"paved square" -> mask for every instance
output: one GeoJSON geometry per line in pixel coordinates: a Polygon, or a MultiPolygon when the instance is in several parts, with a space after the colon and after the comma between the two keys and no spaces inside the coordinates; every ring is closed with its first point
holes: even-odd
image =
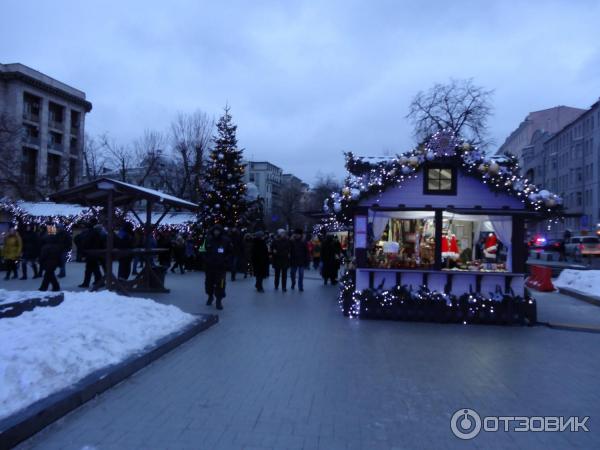
{"type": "MultiPolygon", "coordinates": [[[[544,448],[600,448],[600,334],[520,327],[472,326],[349,320],[341,316],[337,304],[337,287],[323,286],[312,271],[303,291],[273,292],[272,277],[266,281],[267,293],[255,294],[251,279],[229,283],[221,322],[21,445],[19,449],[80,449],[87,445],[96,449],[289,449],[544,448]],[[483,416],[566,415],[590,416],[588,433],[482,433],[471,441],[462,441],[451,435],[450,418],[458,408],[472,408],[483,416]]],[[[215,311],[204,304],[202,273],[168,274],[167,285],[173,291],[168,295],[155,295],[156,300],[174,304],[191,313],[215,311]]],[[[64,288],[73,289],[80,281],[82,265],[71,264],[64,288]]],[[[0,286],[11,289],[35,287],[33,282],[9,281],[0,286]]],[[[600,316],[600,308],[591,307],[586,314],[600,316]]]]}

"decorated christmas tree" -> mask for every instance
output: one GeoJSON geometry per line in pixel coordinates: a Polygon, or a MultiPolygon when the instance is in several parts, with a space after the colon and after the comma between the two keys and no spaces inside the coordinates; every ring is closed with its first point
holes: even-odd
{"type": "Polygon", "coordinates": [[[216,224],[226,227],[240,226],[246,207],[246,201],[245,197],[246,187],[243,180],[244,168],[242,161],[243,149],[238,149],[236,134],[237,126],[233,124],[229,106],[226,106],[217,124],[217,134],[213,138],[214,147],[211,152],[207,172],[207,182],[209,186],[204,196],[203,209],[200,217],[204,230],[216,224]]]}

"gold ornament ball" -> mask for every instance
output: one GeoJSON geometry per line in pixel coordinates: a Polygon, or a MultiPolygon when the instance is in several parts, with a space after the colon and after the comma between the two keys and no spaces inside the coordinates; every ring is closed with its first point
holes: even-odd
{"type": "Polygon", "coordinates": [[[492,161],[489,166],[488,171],[492,174],[497,174],[499,171],[500,167],[498,163],[494,161],[492,161]]]}
{"type": "Polygon", "coordinates": [[[483,163],[478,166],[478,170],[483,173],[487,171],[487,166],[483,163]]]}
{"type": "Polygon", "coordinates": [[[408,162],[411,166],[415,167],[417,166],[419,161],[417,156],[412,156],[408,159],[408,162]]]}
{"type": "Polygon", "coordinates": [[[462,148],[465,152],[466,151],[470,150],[471,146],[468,142],[466,142],[462,144],[462,148]]]}

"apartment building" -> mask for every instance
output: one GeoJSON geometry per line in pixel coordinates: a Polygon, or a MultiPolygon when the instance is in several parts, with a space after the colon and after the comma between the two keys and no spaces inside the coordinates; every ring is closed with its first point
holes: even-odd
{"type": "Polygon", "coordinates": [[[75,185],[80,181],[82,170],[82,154],[86,113],[91,111],[92,105],[86,98],[85,93],[24,65],[16,64],[0,64],[0,113],[10,120],[12,126],[16,127],[19,135],[15,149],[5,154],[12,154],[15,159],[15,172],[0,174],[2,191],[0,196],[21,197],[14,187],[14,181],[19,177],[21,185],[31,197],[39,196],[40,191],[51,191],[75,185]],[[12,175],[11,183],[6,183],[12,175]]]}
{"type": "Polygon", "coordinates": [[[530,146],[533,136],[536,131],[541,130],[551,133],[555,133],[574,120],[586,110],[583,109],[565,106],[557,106],[548,109],[530,112],[514,131],[508,136],[503,144],[498,149],[496,153],[499,154],[510,153],[518,158],[521,165],[523,164],[523,148],[530,146]]]}
{"type": "Polygon", "coordinates": [[[566,228],[576,232],[590,232],[595,230],[597,225],[600,221],[600,100],[593,104],[590,108],[562,129],[544,140],[542,154],[537,154],[533,164],[525,161],[525,170],[531,170],[535,180],[562,196],[568,216],[564,222],[554,228],[558,235],[566,228]],[[534,167],[540,166],[539,176],[535,175],[534,167]]]}
{"type": "Polygon", "coordinates": [[[258,195],[264,200],[264,210],[266,218],[266,222],[269,223],[277,221],[277,215],[280,205],[283,170],[277,166],[269,162],[263,161],[247,161],[245,165],[244,182],[248,183],[252,183],[258,188],[258,195]]]}

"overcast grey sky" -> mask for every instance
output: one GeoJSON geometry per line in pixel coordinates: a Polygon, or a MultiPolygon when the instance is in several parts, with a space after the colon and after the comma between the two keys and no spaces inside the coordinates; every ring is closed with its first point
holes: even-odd
{"type": "Polygon", "coordinates": [[[414,143],[406,114],[411,97],[418,91],[451,78],[474,78],[476,83],[495,90],[495,114],[490,123],[493,138],[499,145],[528,112],[561,104],[587,108],[600,96],[600,1],[352,1],[122,1],[3,1],[1,6],[0,63],[20,62],[85,91],[94,108],[87,118],[87,131],[93,135],[106,131],[124,143],[142,134],[145,129],[165,129],[177,111],[189,112],[199,109],[217,117],[227,101],[238,126],[238,139],[248,158],[270,161],[312,183],[317,171],[344,176],[342,151],[349,150],[365,156],[408,150],[414,143]]]}

